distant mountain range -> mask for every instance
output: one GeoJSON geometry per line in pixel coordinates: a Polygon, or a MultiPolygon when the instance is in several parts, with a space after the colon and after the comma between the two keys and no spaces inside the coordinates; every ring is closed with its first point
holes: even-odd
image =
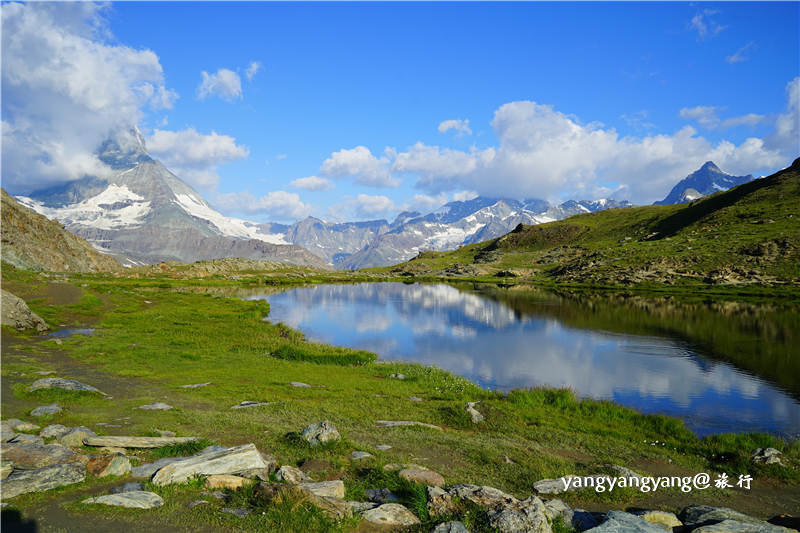
{"type": "MultiPolygon", "coordinates": [[[[89,177],[16,198],[24,205],[50,218],[57,219],[69,230],[85,239],[97,249],[115,257],[126,265],[154,263],[166,260],[189,262],[206,259],[233,257],[274,261],[326,268],[353,269],[401,263],[426,250],[443,251],[505,235],[519,224],[533,225],[562,219],[577,214],[631,206],[630,202],[609,199],[570,201],[555,205],[543,200],[478,197],[468,201],[453,201],[430,213],[403,212],[391,223],[385,220],[333,223],[310,217],[292,224],[258,223],[227,217],[216,211],[193,189],[148,154],[141,134],[135,129],[101,145],[99,158],[115,171],[108,179],[89,177]]],[[[681,181],[661,203],[680,203],[708,193],[729,188],[753,178],[729,176],[709,161],[699,170],[681,181]]]]}
{"type": "Polygon", "coordinates": [[[686,177],[676,184],[664,200],[654,202],[654,205],[664,205],[684,203],[694,200],[706,195],[726,190],[747,182],[753,179],[753,175],[741,176],[734,176],[726,173],[709,160],[699,169],[686,177]]]}

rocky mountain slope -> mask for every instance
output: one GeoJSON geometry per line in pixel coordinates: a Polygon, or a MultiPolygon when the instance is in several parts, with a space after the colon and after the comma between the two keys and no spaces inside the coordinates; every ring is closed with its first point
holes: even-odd
{"type": "Polygon", "coordinates": [[[84,240],[63,228],[58,222],[51,220],[25,207],[16,201],[4,190],[0,189],[2,196],[2,209],[0,209],[2,239],[0,248],[2,252],[2,260],[16,267],[25,269],[64,272],[86,272],[111,271],[122,268],[118,261],[97,251],[84,240]]]}
{"type": "Polygon", "coordinates": [[[143,139],[137,129],[105,143],[100,149],[100,159],[115,171],[114,175],[107,179],[88,177],[57,187],[36,192],[27,197],[18,197],[19,201],[39,213],[62,222],[66,228],[107,252],[118,256],[128,265],[173,260],[186,262],[223,257],[240,257],[259,260],[268,260],[326,268],[325,261],[298,246],[290,245],[281,234],[264,233],[259,224],[226,217],[214,210],[200,195],[161,164],[147,154],[143,139]]]}
{"type": "Polygon", "coordinates": [[[768,177],[753,180],[727,191],[714,194],[686,204],[634,207],[621,210],[611,210],[575,216],[565,220],[533,226],[521,226],[505,236],[487,242],[470,245],[448,253],[423,253],[413,260],[390,270],[407,274],[486,275],[549,279],[563,282],[628,284],[644,282],[672,283],[695,282],[729,284],[800,285],[800,158],[789,167],[768,177]]]}
{"type": "Polygon", "coordinates": [[[686,177],[676,184],[665,199],[654,203],[656,205],[664,205],[684,203],[694,200],[706,195],[729,189],[747,182],[753,179],[753,175],[741,176],[734,176],[724,172],[710,160],[699,169],[686,177]]]}

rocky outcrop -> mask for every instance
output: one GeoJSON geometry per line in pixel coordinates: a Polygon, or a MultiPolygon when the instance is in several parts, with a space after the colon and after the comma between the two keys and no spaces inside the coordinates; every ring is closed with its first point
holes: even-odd
{"type": "Polygon", "coordinates": [[[129,459],[123,455],[106,455],[102,456],[97,456],[90,458],[86,469],[93,475],[97,477],[116,476],[124,476],[131,472],[131,464],[129,459]]]}
{"type": "Polygon", "coordinates": [[[1,310],[0,319],[1,324],[20,330],[34,329],[41,333],[50,329],[43,319],[31,311],[24,300],[5,290],[0,290],[0,306],[1,310]]]}
{"type": "Polygon", "coordinates": [[[184,482],[197,475],[205,476],[217,474],[236,474],[244,471],[257,470],[270,471],[270,465],[262,456],[253,444],[248,444],[219,451],[202,454],[168,464],[157,471],[151,481],[156,485],[164,485],[184,482]]]}
{"type": "Polygon", "coordinates": [[[48,490],[62,486],[82,482],[86,476],[86,468],[81,462],[71,462],[63,464],[55,464],[34,470],[20,471],[15,471],[7,478],[0,482],[0,489],[3,499],[12,498],[21,494],[48,490]]]}
{"type": "Polygon", "coordinates": [[[336,428],[328,421],[322,421],[306,426],[301,433],[303,437],[312,447],[331,442],[337,441],[342,438],[336,428]]]}
{"type": "Polygon", "coordinates": [[[18,443],[12,443],[0,444],[0,450],[3,460],[7,460],[13,462],[15,469],[24,470],[33,470],[53,465],[77,460],[77,455],[71,450],[65,447],[55,444],[42,445],[38,444],[18,443]]]}

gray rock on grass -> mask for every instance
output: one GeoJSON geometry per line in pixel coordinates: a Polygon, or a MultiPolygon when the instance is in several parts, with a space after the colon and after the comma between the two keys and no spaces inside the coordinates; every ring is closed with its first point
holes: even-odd
{"type": "Polygon", "coordinates": [[[0,481],[0,489],[3,499],[9,499],[24,493],[44,491],[66,485],[82,482],[86,476],[86,468],[81,462],[71,462],[62,464],[56,464],[33,470],[23,471],[16,471],[4,480],[0,481]]]}
{"type": "Polygon", "coordinates": [[[69,447],[81,447],[84,443],[84,439],[95,437],[96,433],[87,427],[79,426],[71,429],[70,431],[59,438],[59,442],[63,445],[69,447]]]}
{"type": "Polygon", "coordinates": [[[419,519],[404,506],[396,503],[388,503],[362,512],[362,517],[367,521],[373,524],[385,526],[399,526],[404,527],[416,525],[420,523],[419,519]]]}
{"type": "Polygon", "coordinates": [[[152,482],[159,486],[176,483],[182,483],[197,475],[234,474],[248,470],[270,470],[270,465],[262,456],[253,444],[248,444],[219,451],[193,456],[180,461],[173,462],[159,469],[152,478],[152,482]]]}
{"type": "Polygon", "coordinates": [[[71,450],[62,446],[55,444],[44,445],[40,444],[10,443],[3,443],[0,447],[0,453],[3,459],[14,463],[16,470],[34,470],[53,465],[74,461],[78,459],[77,455],[71,450]]]}
{"type": "Polygon", "coordinates": [[[114,494],[110,494],[86,499],[81,503],[88,504],[96,504],[129,508],[146,509],[150,509],[162,506],[164,502],[160,496],[154,493],[146,491],[131,491],[114,494]]]}
{"type": "Polygon", "coordinates": [[[56,378],[43,378],[36,381],[27,388],[30,393],[38,390],[51,389],[56,389],[72,391],[98,393],[105,396],[109,396],[107,394],[94,387],[75,380],[60,378],[54,377],[56,378]]]}
{"type": "Polygon", "coordinates": [[[138,409],[145,410],[170,410],[174,408],[170,405],[162,402],[152,402],[154,403],[139,406],[138,409]]]}
{"type": "Polygon", "coordinates": [[[607,513],[606,518],[601,524],[585,531],[595,533],[664,533],[662,528],[630,513],[615,510],[607,513]]]}
{"type": "Polygon", "coordinates": [[[52,404],[50,404],[34,408],[31,412],[31,416],[37,417],[57,414],[62,412],[62,409],[57,402],[52,404]]]}
{"type": "Polygon", "coordinates": [[[336,428],[327,420],[305,426],[301,433],[303,437],[312,447],[331,442],[337,441],[342,438],[336,428]]]}

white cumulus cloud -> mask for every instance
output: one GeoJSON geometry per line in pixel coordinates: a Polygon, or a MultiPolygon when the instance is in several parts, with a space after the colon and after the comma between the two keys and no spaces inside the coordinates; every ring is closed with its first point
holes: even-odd
{"type": "Polygon", "coordinates": [[[290,182],[290,185],[296,188],[305,190],[314,191],[328,190],[334,188],[334,185],[332,181],[326,178],[315,176],[307,176],[309,177],[299,178],[290,182]]]}
{"type": "Polygon", "coordinates": [[[245,71],[245,75],[248,81],[252,81],[252,80],[257,73],[263,69],[263,65],[257,61],[252,61],[248,66],[245,71]]]}
{"type": "Polygon", "coordinates": [[[235,72],[229,69],[223,68],[219,68],[216,73],[210,74],[203,70],[201,74],[202,78],[197,90],[198,96],[201,100],[213,95],[230,102],[242,97],[241,77],[235,72]]]}
{"type": "Polygon", "coordinates": [[[469,119],[449,119],[451,120],[446,120],[440,123],[437,130],[441,133],[445,133],[450,130],[455,130],[458,136],[465,135],[471,135],[472,131],[469,127],[469,119]]]}
{"type": "Polygon", "coordinates": [[[392,176],[389,166],[389,158],[384,155],[379,158],[373,155],[369,149],[364,146],[358,146],[351,149],[343,149],[333,153],[324,161],[321,167],[322,174],[336,178],[344,178],[351,177],[359,184],[374,187],[395,187],[399,185],[400,180],[392,176]]]}
{"type": "Polygon", "coordinates": [[[178,95],[166,87],[162,67],[156,54],[150,50],[133,48],[117,44],[110,33],[104,14],[107,6],[85,3],[5,3],[2,8],[2,151],[3,185],[15,193],[23,193],[90,175],[103,176],[110,172],[95,156],[98,146],[116,132],[129,129],[138,123],[145,108],[161,109],[170,107],[178,95]]]}
{"type": "Polygon", "coordinates": [[[279,190],[270,192],[258,198],[249,192],[219,193],[214,196],[214,205],[221,211],[229,213],[254,214],[266,215],[270,220],[283,221],[293,221],[308,216],[312,210],[312,205],[302,202],[298,194],[279,190]]]}
{"type": "Polygon", "coordinates": [[[248,147],[236,144],[235,138],[213,132],[209,134],[200,134],[193,127],[178,131],[162,130],[157,129],[145,140],[149,153],[161,161],[179,177],[191,185],[206,190],[215,188],[219,179],[216,169],[220,164],[246,158],[249,154],[248,147]]]}

